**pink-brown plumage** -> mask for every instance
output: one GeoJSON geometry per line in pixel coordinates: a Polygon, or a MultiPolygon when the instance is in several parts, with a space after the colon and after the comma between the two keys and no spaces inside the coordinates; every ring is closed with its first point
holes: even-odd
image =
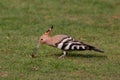
{"type": "Polygon", "coordinates": [[[63,39],[64,38],[68,36],[66,35],[57,35],[50,37],[49,35],[45,34],[43,34],[40,38],[39,40],[40,44],[46,44],[50,46],[56,47],[55,43],[57,43],[63,39]]]}

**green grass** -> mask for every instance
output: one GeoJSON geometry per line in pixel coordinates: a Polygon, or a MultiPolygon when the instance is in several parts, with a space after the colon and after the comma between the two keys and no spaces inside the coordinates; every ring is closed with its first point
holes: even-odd
{"type": "Polygon", "coordinates": [[[0,80],[119,80],[120,78],[120,0],[0,0],[0,80]],[[65,59],[57,59],[60,54],[61,56],[61,50],[44,45],[40,47],[36,58],[30,58],[29,55],[31,54],[32,50],[36,45],[39,36],[52,25],[54,25],[54,29],[51,35],[61,34],[65,34],[69,35],[78,40],[95,46],[105,51],[103,54],[89,51],[81,52],[70,52],[65,59]]]}

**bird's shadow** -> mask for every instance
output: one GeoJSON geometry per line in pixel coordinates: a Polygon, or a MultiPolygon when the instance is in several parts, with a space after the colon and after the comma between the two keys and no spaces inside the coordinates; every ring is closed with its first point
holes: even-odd
{"type": "MultiPolygon", "coordinates": [[[[73,53],[65,55],[68,57],[77,57],[90,58],[107,58],[107,56],[106,55],[98,54],[80,54],[76,53],[78,54],[73,53]]],[[[62,55],[63,54],[59,54],[55,53],[54,55],[58,57],[62,55]]]]}

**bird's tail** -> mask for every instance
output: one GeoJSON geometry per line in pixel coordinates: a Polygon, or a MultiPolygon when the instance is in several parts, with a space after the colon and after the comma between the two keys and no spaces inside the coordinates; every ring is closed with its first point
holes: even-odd
{"type": "Polygon", "coordinates": [[[88,50],[92,50],[98,52],[103,53],[105,52],[101,50],[96,48],[96,47],[88,45],[87,44],[88,50]]]}

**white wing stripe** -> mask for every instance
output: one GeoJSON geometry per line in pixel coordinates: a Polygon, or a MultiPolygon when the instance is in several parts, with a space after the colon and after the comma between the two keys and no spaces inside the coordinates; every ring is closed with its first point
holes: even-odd
{"type": "Polygon", "coordinates": [[[67,38],[66,38],[61,41],[58,45],[57,47],[61,49],[65,42],[72,39],[71,37],[67,38]]]}
{"type": "Polygon", "coordinates": [[[70,49],[70,45],[73,43],[69,43],[65,48],[65,50],[69,50],[70,49]]]}

